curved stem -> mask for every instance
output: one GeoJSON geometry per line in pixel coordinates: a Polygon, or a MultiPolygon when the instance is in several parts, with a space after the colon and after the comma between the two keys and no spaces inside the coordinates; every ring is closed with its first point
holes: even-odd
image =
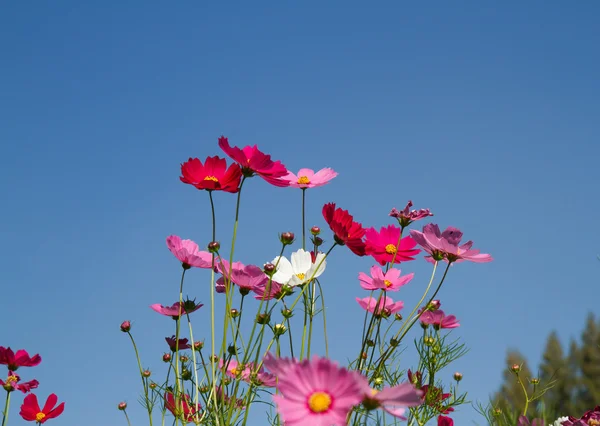
{"type": "MultiPolygon", "coordinates": [[[[147,411],[148,411],[150,426],[152,426],[152,416],[151,411],[152,413],[150,401],[148,395],[148,388],[147,383],[143,375],[143,369],[141,363],[137,346],[131,333],[128,331],[127,333],[129,336],[133,346],[135,352],[141,379],[142,381],[144,392],[147,411]]],[[[2,425],[4,426],[4,421],[2,425]]]]}

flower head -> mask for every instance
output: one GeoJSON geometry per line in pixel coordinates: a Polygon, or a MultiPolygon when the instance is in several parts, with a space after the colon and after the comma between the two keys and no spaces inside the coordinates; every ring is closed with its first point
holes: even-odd
{"type": "Polygon", "coordinates": [[[414,276],[414,272],[401,277],[401,270],[393,268],[384,273],[380,267],[375,265],[371,269],[371,275],[370,277],[363,272],[359,273],[359,279],[361,287],[366,290],[376,290],[380,289],[388,291],[398,291],[403,286],[410,282],[414,276]]]}
{"type": "Polygon", "coordinates": [[[207,157],[204,164],[197,158],[191,158],[180,166],[182,175],[179,179],[184,183],[192,185],[198,189],[211,191],[216,190],[221,190],[227,192],[234,193],[238,192],[242,173],[240,167],[236,164],[232,164],[227,168],[226,160],[217,156],[213,157],[207,157]]]}
{"type": "Polygon", "coordinates": [[[268,281],[269,277],[264,273],[262,269],[254,265],[245,265],[240,262],[233,262],[230,267],[228,260],[222,260],[217,263],[217,271],[223,275],[217,281],[217,288],[222,287],[223,291],[227,280],[237,285],[241,289],[252,290],[254,287],[263,285],[268,281]],[[224,279],[228,276],[229,280],[224,279]],[[231,273],[229,272],[231,268],[231,273]]]}
{"type": "Polygon", "coordinates": [[[193,422],[201,410],[201,404],[194,405],[189,394],[181,395],[176,399],[172,391],[167,391],[164,396],[165,406],[174,416],[188,423],[193,422]]]}
{"type": "Polygon", "coordinates": [[[403,261],[415,260],[413,256],[419,253],[420,249],[414,249],[416,242],[409,236],[405,237],[400,240],[401,230],[398,226],[390,225],[382,228],[379,233],[375,228],[370,228],[366,230],[366,254],[371,256],[382,265],[390,262],[399,263],[403,261]]]}
{"type": "Polygon", "coordinates": [[[403,308],[404,304],[402,301],[395,302],[388,296],[384,296],[379,299],[371,297],[362,298],[356,298],[356,300],[362,308],[374,314],[379,316],[388,317],[393,314],[399,311],[403,308]]]}
{"type": "Polygon", "coordinates": [[[8,369],[12,371],[16,371],[20,367],[31,367],[39,365],[41,361],[41,358],[39,354],[33,356],[29,356],[28,352],[22,349],[14,353],[10,347],[5,348],[5,347],[0,346],[0,365],[7,365],[8,369]]]}
{"type": "Polygon", "coordinates": [[[283,286],[279,283],[275,281],[268,281],[263,284],[258,285],[253,288],[253,292],[256,294],[254,299],[261,300],[267,300],[278,299],[282,296],[283,292],[283,286]]]}
{"type": "Polygon", "coordinates": [[[579,426],[596,425],[600,425],[600,406],[596,406],[595,408],[584,413],[584,414],[580,419],[570,416],[559,424],[563,426],[579,426]]]}
{"type": "Polygon", "coordinates": [[[310,252],[300,249],[291,254],[291,262],[286,258],[282,256],[276,257],[271,263],[278,266],[273,277],[274,280],[280,283],[291,286],[297,286],[305,283],[312,279],[320,276],[324,271],[326,267],[325,253],[320,253],[315,256],[314,263],[310,252]]]}
{"type": "Polygon", "coordinates": [[[365,230],[361,224],[354,221],[353,216],[348,213],[348,211],[336,207],[335,203],[329,203],[324,205],[322,212],[324,218],[330,228],[334,233],[334,238],[337,243],[341,245],[346,245],[354,253],[360,256],[365,256],[365,244],[363,238],[365,234],[365,230]]]}
{"type": "Polygon", "coordinates": [[[440,415],[439,417],[438,415],[438,426],[453,426],[454,424],[453,420],[452,418],[440,415]]]}
{"type": "Polygon", "coordinates": [[[338,175],[338,173],[329,168],[324,168],[315,173],[312,169],[303,168],[299,170],[297,174],[290,172],[283,178],[289,182],[289,186],[302,189],[318,187],[326,184],[338,175]]]}
{"type": "Polygon", "coordinates": [[[525,416],[521,415],[518,419],[518,422],[517,426],[544,426],[544,422],[543,419],[534,419],[530,424],[530,421],[525,416]]]}
{"type": "Polygon", "coordinates": [[[478,263],[490,262],[494,259],[488,254],[481,254],[479,250],[472,248],[473,242],[469,241],[459,246],[463,234],[458,228],[448,227],[444,232],[440,232],[438,225],[434,224],[429,224],[424,226],[422,232],[411,230],[411,235],[414,239],[431,256],[427,256],[428,261],[438,261],[443,260],[450,263],[454,262],[458,263],[466,260],[478,263]]]}
{"type": "Polygon", "coordinates": [[[195,304],[194,301],[189,300],[182,302],[176,302],[171,306],[164,306],[160,304],[156,304],[150,305],[150,308],[159,313],[166,316],[170,316],[174,319],[178,319],[181,315],[185,314],[189,314],[199,309],[204,304],[195,304]]]}
{"type": "Polygon", "coordinates": [[[20,376],[13,372],[10,369],[6,381],[0,380],[0,385],[8,392],[18,390],[24,393],[30,392],[33,389],[37,388],[39,384],[38,380],[33,380],[26,382],[20,382],[20,376]]]}
{"type": "Polygon", "coordinates": [[[362,404],[368,410],[372,410],[377,408],[381,408],[388,413],[395,417],[406,420],[404,416],[405,408],[392,408],[393,406],[410,407],[421,405],[421,400],[422,392],[418,390],[410,383],[405,383],[395,386],[385,388],[379,391],[370,387],[367,379],[363,375],[358,375],[358,380],[360,381],[363,392],[363,399],[362,404]]]}
{"type": "Polygon", "coordinates": [[[268,182],[275,186],[284,187],[289,186],[289,182],[283,178],[288,175],[288,171],[284,165],[279,161],[272,161],[270,155],[267,155],[260,151],[256,145],[252,146],[247,146],[242,149],[230,146],[226,137],[220,137],[218,143],[221,148],[227,155],[241,166],[244,176],[249,176],[258,175],[268,182]]]}
{"type": "Polygon", "coordinates": [[[21,404],[20,414],[23,419],[27,421],[34,421],[41,424],[45,423],[47,420],[58,417],[64,410],[65,403],[64,402],[55,407],[54,407],[58,401],[56,394],[50,394],[42,410],[40,409],[37,398],[35,394],[30,394],[25,397],[22,406],[21,404]]]}
{"type": "Polygon", "coordinates": [[[186,338],[179,339],[178,342],[174,336],[170,337],[166,337],[165,339],[169,346],[172,352],[176,352],[177,350],[182,351],[180,350],[190,349],[191,347],[188,343],[188,339],[186,338]]]}
{"type": "Polygon", "coordinates": [[[413,222],[424,218],[429,216],[433,216],[429,209],[409,210],[413,205],[412,201],[409,201],[403,211],[399,211],[395,208],[392,209],[389,216],[394,217],[397,219],[401,227],[403,228],[407,226],[413,222]]]}
{"type": "Polygon", "coordinates": [[[432,325],[436,330],[443,329],[456,328],[460,326],[459,322],[453,314],[448,316],[440,309],[433,311],[427,310],[421,314],[419,318],[422,324],[428,325],[432,325]]]}
{"type": "Polygon", "coordinates": [[[212,254],[204,251],[200,251],[197,244],[190,239],[183,240],[178,236],[172,235],[166,238],[167,246],[176,258],[182,262],[184,269],[189,269],[190,267],[207,268],[212,268],[212,254]]]}

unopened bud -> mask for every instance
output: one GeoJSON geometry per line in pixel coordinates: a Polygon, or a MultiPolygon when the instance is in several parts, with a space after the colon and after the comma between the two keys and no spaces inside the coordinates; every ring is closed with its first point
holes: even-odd
{"type": "Polygon", "coordinates": [[[521,369],[521,366],[518,364],[513,364],[511,367],[511,371],[515,373],[519,373],[521,369]]]}
{"type": "Polygon", "coordinates": [[[368,358],[368,354],[365,352],[363,352],[361,356],[362,359],[366,359],[368,358]]]}
{"type": "Polygon", "coordinates": [[[453,377],[456,382],[460,382],[462,379],[463,375],[459,372],[455,372],[453,377]]]}
{"type": "Polygon", "coordinates": [[[216,355],[212,355],[210,358],[213,363],[217,363],[219,361],[219,357],[216,355]]]}
{"type": "Polygon", "coordinates": [[[275,324],[273,328],[273,329],[275,336],[279,336],[284,334],[287,330],[286,326],[283,324],[275,324]]]}
{"type": "Polygon", "coordinates": [[[319,235],[321,231],[321,229],[317,226],[313,226],[310,230],[311,234],[315,236],[319,235]]]}
{"type": "Polygon", "coordinates": [[[396,313],[394,316],[394,319],[398,321],[401,321],[403,318],[401,314],[400,313],[396,313]]]}
{"type": "Polygon", "coordinates": [[[131,324],[130,321],[123,321],[120,326],[121,331],[124,332],[129,332],[131,328],[131,324]]]}
{"type": "Polygon", "coordinates": [[[399,345],[400,341],[398,339],[392,338],[390,340],[390,346],[395,347],[397,347],[399,345]]]}
{"type": "Polygon", "coordinates": [[[230,314],[231,318],[236,318],[238,317],[240,313],[240,311],[234,308],[230,310],[230,314]]]}
{"type": "Polygon", "coordinates": [[[229,345],[227,350],[230,355],[236,355],[237,351],[235,346],[233,345],[229,345]]]}
{"type": "Polygon", "coordinates": [[[204,346],[204,342],[202,341],[195,341],[193,347],[194,345],[194,350],[198,351],[202,350],[203,346],[204,346]]]}
{"type": "Polygon", "coordinates": [[[441,351],[441,346],[439,344],[435,344],[432,348],[432,352],[435,354],[439,354],[441,351]]]}
{"type": "Polygon", "coordinates": [[[118,409],[122,411],[126,410],[127,406],[127,403],[125,402],[120,402],[118,405],[118,409]]]}
{"type": "Polygon", "coordinates": [[[289,296],[289,295],[293,294],[294,289],[295,288],[287,284],[283,286],[281,291],[285,296],[289,296]]]}
{"type": "Polygon", "coordinates": [[[184,363],[188,362],[189,358],[185,355],[181,355],[180,358],[180,362],[184,363]]]}
{"type": "Polygon", "coordinates": [[[538,385],[540,383],[540,379],[538,378],[531,378],[530,380],[531,384],[536,385],[538,385]]]}
{"type": "Polygon", "coordinates": [[[156,389],[157,385],[156,383],[152,382],[152,384],[151,382],[149,386],[151,390],[152,388],[153,390],[156,389]]]}
{"type": "Polygon", "coordinates": [[[266,275],[271,276],[276,272],[276,268],[274,264],[270,263],[266,263],[268,264],[265,264],[263,270],[266,275]]]}
{"type": "Polygon", "coordinates": [[[293,243],[295,238],[294,233],[290,232],[285,232],[280,235],[280,241],[281,241],[283,245],[289,245],[293,243]]]}
{"type": "Polygon", "coordinates": [[[270,315],[267,313],[258,313],[256,317],[256,322],[259,324],[265,325],[269,323],[270,319],[270,315]]]}
{"type": "Polygon", "coordinates": [[[192,374],[191,371],[185,368],[183,370],[182,368],[181,376],[183,380],[189,380],[192,378],[192,374]]]}
{"type": "Polygon", "coordinates": [[[207,248],[210,253],[215,253],[219,251],[220,247],[220,243],[217,241],[213,241],[209,243],[207,248]]]}
{"type": "Polygon", "coordinates": [[[435,311],[439,309],[441,305],[441,304],[440,300],[432,300],[428,305],[427,309],[431,311],[435,311]]]}
{"type": "Polygon", "coordinates": [[[226,386],[230,384],[232,380],[228,377],[225,377],[223,380],[223,384],[226,386]]]}
{"type": "Polygon", "coordinates": [[[427,346],[431,347],[435,342],[435,340],[434,338],[430,336],[427,336],[423,338],[423,343],[427,346]]]}
{"type": "Polygon", "coordinates": [[[373,340],[369,339],[366,341],[366,345],[370,347],[372,347],[376,344],[375,343],[373,340]]]}
{"type": "Polygon", "coordinates": [[[171,361],[171,354],[168,353],[164,353],[162,358],[163,362],[167,363],[171,361]]]}
{"type": "Polygon", "coordinates": [[[315,236],[312,240],[313,244],[318,247],[322,245],[323,244],[323,240],[319,237],[315,236]]]}
{"type": "Polygon", "coordinates": [[[502,414],[502,410],[500,408],[496,408],[492,411],[492,415],[496,417],[500,416],[502,414]]]}
{"type": "Polygon", "coordinates": [[[381,377],[376,377],[374,380],[374,384],[378,386],[382,385],[384,383],[384,379],[381,377]]]}
{"type": "Polygon", "coordinates": [[[281,312],[282,316],[287,319],[291,318],[293,315],[293,314],[292,310],[285,308],[287,309],[282,309],[281,312]]]}
{"type": "Polygon", "coordinates": [[[142,376],[146,378],[150,377],[151,375],[151,371],[149,370],[145,370],[142,372],[142,376]]]}
{"type": "Polygon", "coordinates": [[[203,386],[199,388],[199,392],[204,394],[209,392],[210,391],[210,387],[208,386],[203,386]]]}

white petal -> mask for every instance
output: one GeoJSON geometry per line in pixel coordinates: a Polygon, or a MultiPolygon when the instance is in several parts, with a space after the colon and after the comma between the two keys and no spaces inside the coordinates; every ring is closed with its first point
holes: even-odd
{"type": "Polygon", "coordinates": [[[298,274],[302,273],[307,274],[312,265],[310,252],[308,252],[300,248],[299,250],[291,254],[291,261],[292,267],[294,274],[298,274]]]}
{"type": "Polygon", "coordinates": [[[320,276],[325,270],[327,261],[326,263],[325,254],[321,253],[317,255],[315,263],[311,268],[308,274],[307,275],[307,279],[313,277],[313,273],[314,274],[314,278],[316,278],[320,276]],[[317,269],[318,266],[318,271],[317,269]],[[315,272],[316,269],[316,274],[315,272]]]}
{"type": "Polygon", "coordinates": [[[294,274],[293,270],[292,265],[287,258],[283,257],[276,257],[272,262],[273,265],[277,265],[277,271],[273,276],[273,280],[281,284],[287,284],[288,282],[294,274]]]}

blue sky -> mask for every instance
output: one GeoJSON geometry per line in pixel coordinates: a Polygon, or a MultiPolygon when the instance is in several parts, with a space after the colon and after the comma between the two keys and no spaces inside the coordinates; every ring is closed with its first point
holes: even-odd
{"type": "MultiPolygon", "coordinates": [[[[144,421],[136,400],[139,389],[132,350],[117,325],[131,318],[147,366],[158,372],[164,367],[160,361],[172,324],[147,308],[151,303],[171,303],[176,299],[180,268],[165,247],[164,238],[173,233],[205,243],[210,239],[208,196],[179,182],[179,164],[189,158],[220,154],[216,139],[223,133],[236,145],[254,144],[288,165],[289,169],[333,167],[340,175],[329,185],[308,193],[308,223],[324,226],[319,207],[333,200],[369,227],[387,225],[389,210],[413,199],[416,208],[431,207],[436,224],[459,226],[476,247],[495,256],[493,264],[457,264],[440,294],[444,308],[457,316],[463,325],[455,332],[471,349],[453,368],[464,373],[462,385],[472,400],[483,400],[499,386],[506,349],[515,346],[536,364],[547,334],[555,328],[565,344],[579,333],[587,313],[596,309],[594,297],[599,274],[598,213],[600,110],[598,2],[587,1],[573,3],[540,1],[491,3],[464,1],[430,4],[342,2],[198,3],[129,2],[117,5],[67,2],[5,4],[0,15],[1,78],[0,117],[0,221],[2,282],[0,344],[42,354],[42,365],[22,372],[23,378],[39,378],[42,398],[53,391],[67,404],[65,414],[54,424],[100,426],[125,421],[115,407],[120,400],[128,400],[136,424],[144,421]]],[[[270,261],[278,251],[277,233],[288,229],[300,234],[300,190],[274,188],[255,177],[244,192],[237,254],[246,263],[270,261]]],[[[342,360],[356,349],[360,310],[353,299],[362,293],[355,276],[373,263],[336,249],[323,278],[327,292],[331,333],[337,339],[332,357],[342,360]]],[[[400,295],[407,305],[416,301],[428,278],[429,266],[421,259],[403,266],[417,277],[400,295]]],[[[234,197],[216,193],[220,241],[229,242],[234,197]]],[[[207,273],[192,270],[186,292],[208,304],[207,273]]],[[[459,425],[482,419],[467,405],[454,416],[459,425]]],[[[9,424],[21,424],[16,396],[9,424]]],[[[206,311],[197,315],[199,334],[207,317],[206,311]]]]}

